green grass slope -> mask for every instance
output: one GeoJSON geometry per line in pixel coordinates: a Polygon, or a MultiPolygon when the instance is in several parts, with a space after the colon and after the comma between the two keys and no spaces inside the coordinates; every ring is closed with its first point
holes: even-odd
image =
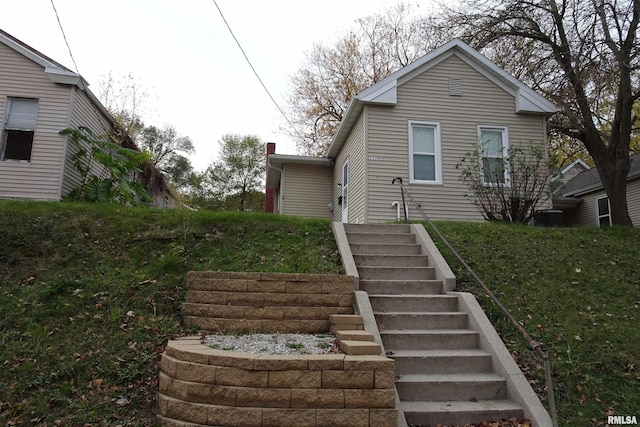
{"type": "Polygon", "coordinates": [[[316,273],[341,273],[340,262],[328,221],[290,218],[275,215],[197,212],[170,210],[163,211],[105,205],[17,202],[0,201],[0,417],[4,425],[74,426],[151,425],[156,408],[158,361],[169,336],[181,334],[179,310],[184,296],[185,275],[188,270],[255,271],[316,273]]]}
{"type": "MultiPolygon", "coordinates": [[[[539,228],[503,224],[442,222],[436,225],[468,263],[535,339],[545,344],[549,350],[560,426],[605,426],[609,415],[626,415],[640,417],[640,265],[639,261],[640,229],[554,228],[539,228]]],[[[512,326],[500,314],[492,302],[475,284],[457,260],[438,244],[461,284],[458,288],[474,293],[540,396],[546,396],[543,362],[526,345],[512,326]]]]}
{"type": "MultiPolygon", "coordinates": [[[[273,215],[152,210],[105,205],[0,201],[0,390],[0,418],[4,425],[67,426],[152,425],[156,407],[158,361],[169,336],[181,334],[179,310],[184,296],[185,275],[188,270],[259,271],[317,273],[336,273],[342,271],[328,221],[291,218],[273,215]]],[[[640,416],[640,268],[638,261],[640,230],[579,228],[550,229],[494,224],[442,222],[437,225],[531,334],[550,348],[560,426],[605,426],[608,414],[640,416]]],[[[459,279],[461,289],[475,293],[537,391],[544,396],[544,378],[541,363],[449,254],[443,250],[459,279]]]]}

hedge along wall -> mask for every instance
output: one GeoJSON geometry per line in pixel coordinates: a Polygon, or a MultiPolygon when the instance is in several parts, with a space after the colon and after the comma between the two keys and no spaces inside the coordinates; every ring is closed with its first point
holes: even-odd
{"type": "Polygon", "coordinates": [[[225,332],[253,332],[320,333],[329,331],[329,315],[334,314],[353,314],[354,280],[351,276],[272,273],[208,272],[189,272],[187,279],[187,295],[182,310],[185,326],[208,331],[225,332]]]}

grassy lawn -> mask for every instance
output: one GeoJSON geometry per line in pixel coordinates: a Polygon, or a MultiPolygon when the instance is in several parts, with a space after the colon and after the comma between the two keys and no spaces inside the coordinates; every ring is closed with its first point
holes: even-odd
{"type": "MultiPolygon", "coordinates": [[[[560,426],[591,426],[606,425],[607,415],[634,415],[640,419],[640,266],[638,258],[640,245],[640,229],[540,228],[500,224],[440,222],[435,224],[471,266],[534,338],[547,346],[552,364],[555,395],[560,426]]],[[[459,288],[475,294],[528,378],[532,380],[539,395],[546,397],[543,365],[535,353],[529,350],[514,328],[501,316],[492,302],[474,283],[458,261],[438,244],[459,279],[459,288]]]]}
{"type": "Polygon", "coordinates": [[[290,218],[275,215],[152,210],[105,205],[17,202],[0,201],[0,223],[3,229],[0,247],[0,417],[4,425],[74,426],[151,425],[156,408],[157,377],[159,357],[169,336],[181,334],[179,310],[184,296],[185,274],[189,270],[256,271],[318,273],[337,273],[342,271],[328,221],[290,218]]]}
{"type": "MultiPolygon", "coordinates": [[[[169,336],[181,334],[179,310],[184,295],[185,273],[190,270],[261,271],[316,273],[343,272],[328,221],[290,218],[275,215],[152,210],[104,205],[0,201],[0,222],[3,232],[0,242],[0,417],[4,425],[56,426],[151,426],[156,407],[158,361],[169,336]]],[[[607,413],[640,416],[640,267],[637,260],[640,230],[578,228],[550,229],[502,225],[443,222],[437,225],[534,337],[548,346],[553,364],[556,398],[561,426],[605,426],[607,413]]],[[[544,396],[544,378],[541,363],[497,312],[488,298],[483,296],[451,256],[443,251],[459,278],[460,288],[477,294],[480,301],[536,389],[544,396]]]]}

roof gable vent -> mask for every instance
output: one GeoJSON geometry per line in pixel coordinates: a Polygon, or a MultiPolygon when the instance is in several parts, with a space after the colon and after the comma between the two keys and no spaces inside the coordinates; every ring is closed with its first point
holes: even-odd
{"type": "Polygon", "coordinates": [[[462,96],[463,92],[463,82],[462,78],[450,77],[449,80],[449,92],[451,96],[462,96]]]}

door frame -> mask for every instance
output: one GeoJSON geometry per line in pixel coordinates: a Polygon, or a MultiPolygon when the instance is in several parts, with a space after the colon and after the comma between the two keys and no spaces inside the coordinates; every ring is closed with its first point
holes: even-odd
{"type": "Polygon", "coordinates": [[[349,180],[349,159],[346,159],[343,164],[342,169],[342,183],[341,187],[342,207],[342,223],[348,223],[348,208],[349,198],[348,194],[349,180]]]}

